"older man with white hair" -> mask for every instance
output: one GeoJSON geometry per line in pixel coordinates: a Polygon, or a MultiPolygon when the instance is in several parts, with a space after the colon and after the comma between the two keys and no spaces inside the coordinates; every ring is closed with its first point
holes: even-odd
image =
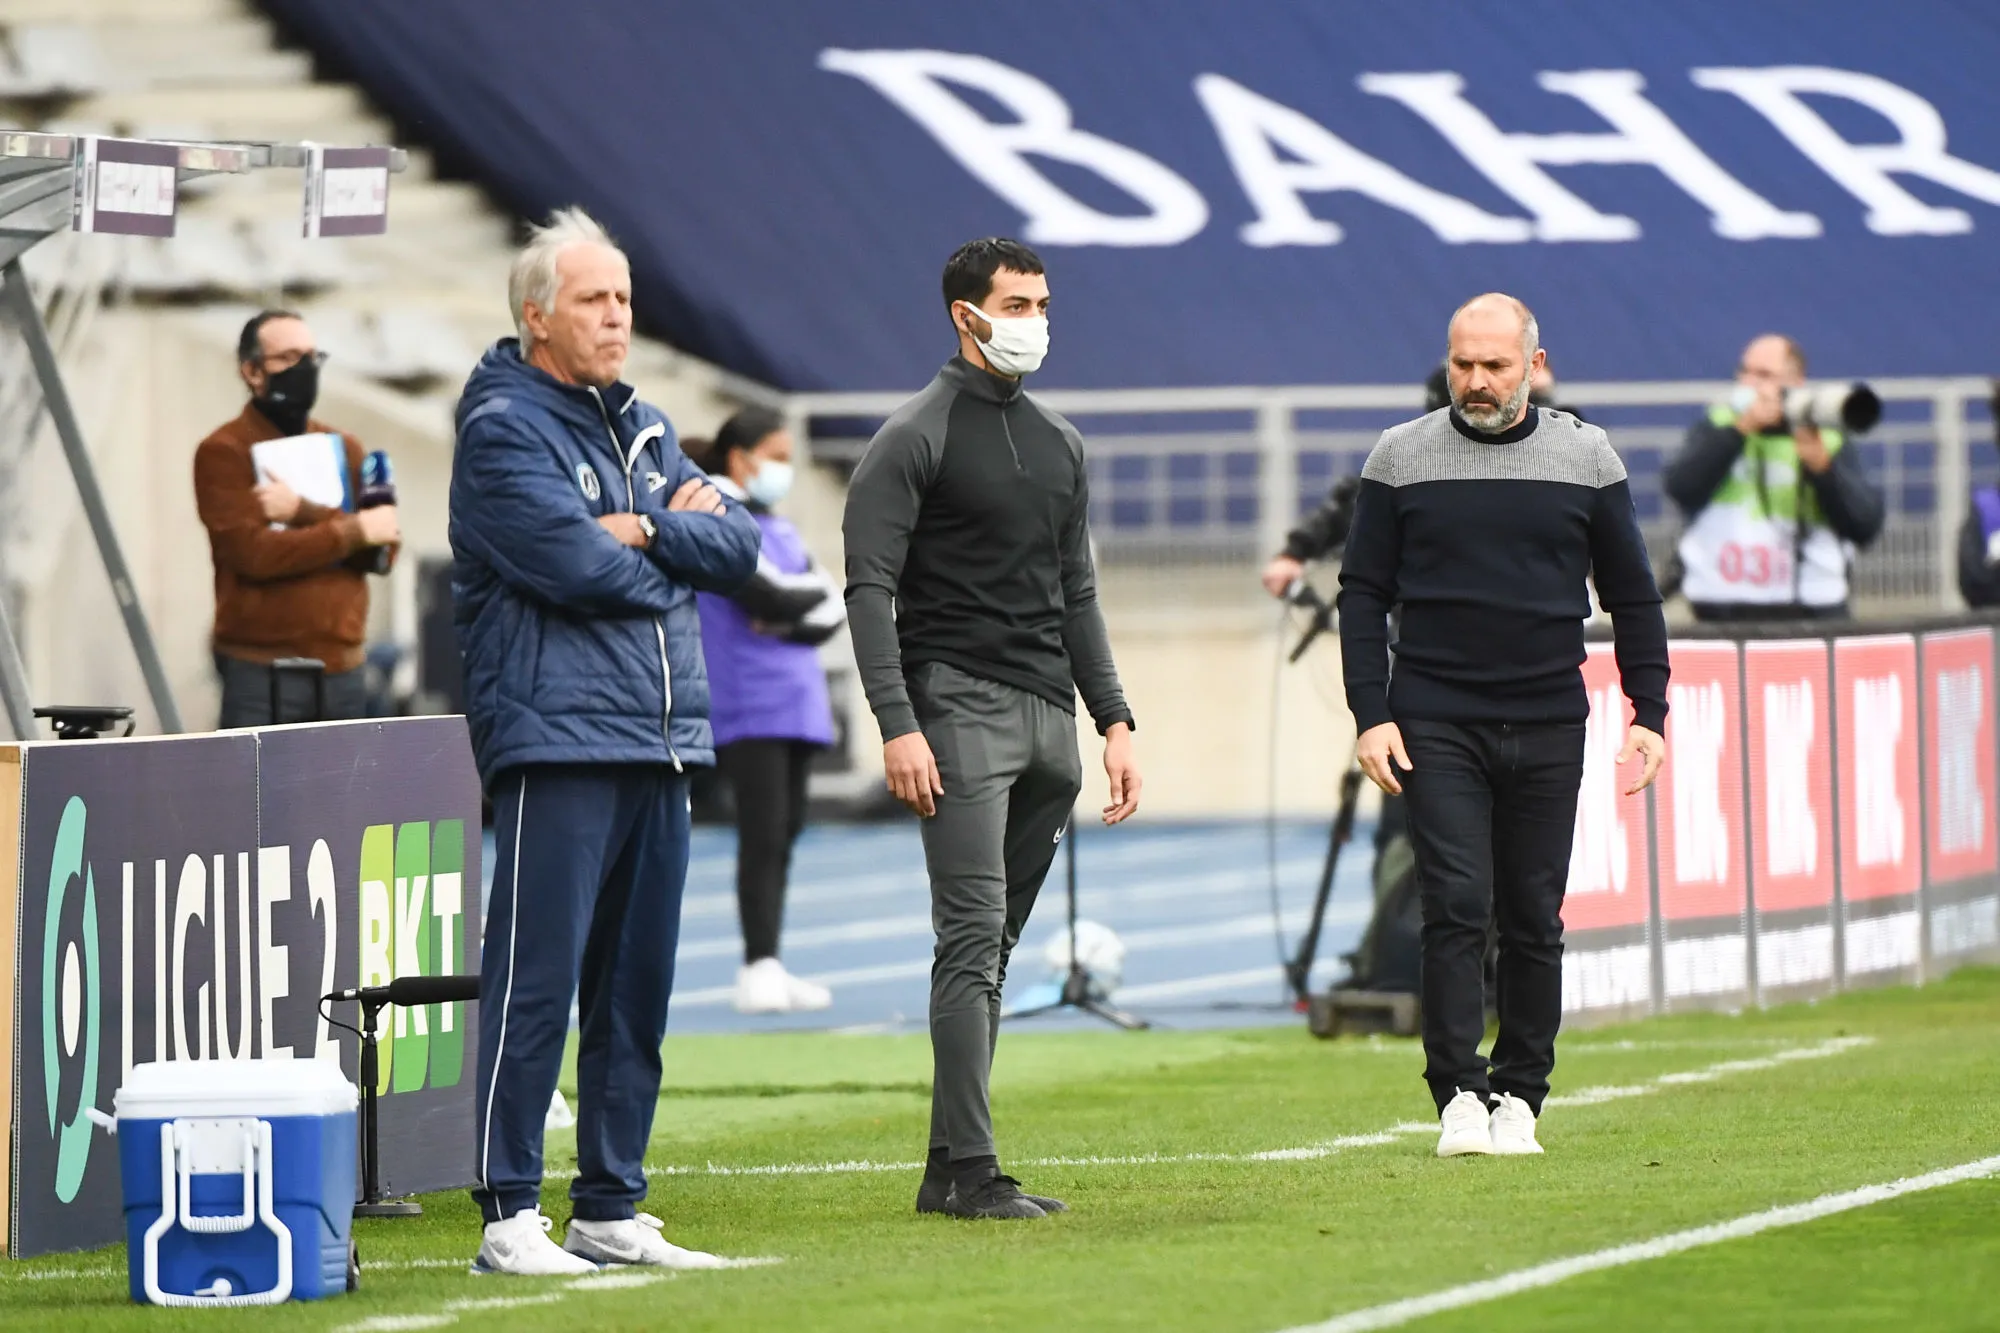
{"type": "Polygon", "coordinates": [[[1649,785],[1663,761],[1669,667],[1664,617],[1622,463],[1602,429],[1530,402],[1534,372],[1545,360],[1534,315],[1515,298],[1492,292],[1461,306],[1447,329],[1450,405],[1384,433],[1365,465],[1343,563],[1340,622],[1347,698],[1360,732],[1359,763],[1381,789],[1405,794],[1422,904],[1422,1015],[1428,1083],[1441,1115],[1440,1155],[1541,1153],[1535,1125],[1547,1090],[1561,1014],[1562,907],[1583,766],[1588,701],[1581,672],[1591,578],[1613,623],[1617,661],[1634,717],[1617,762],[1644,758],[1630,793],[1649,785]],[[1498,1039],[1485,1059],[1483,961],[1490,921],[1498,920],[1498,1039]],[[1402,611],[1393,674],[1389,663],[1388,616],[1402,611]]]}
{"type": "Polygon", "coordinates": [[[581,210],[564,210],[530,236],[508,284],[519,337],[498,341],[471,376],[460,400],[450,506],[454,607],[475,757],[496,813],[497,862],[485,926],[476,1091],[475,1198],[487,1223],[474,1270],[525,1275],[589,1272],[606,1263],[708,1268],[720,1260],[667,1243],[658,1220],[636,1211],[647,1192],[643,1162],[656,1102],[689,844],[688,768],[714,763],[695,590],[731,592],[754,572],[761,538],[749,512],[717,492],[681,451],[666,419],[620,380],[632,332],[630,267],[605,232],[581,210]],[[566,1244],[555,1246],[540,1211],[543,1124],[556,1084],[574,999],[579,1011],[577,1173],[566,1244]]]}

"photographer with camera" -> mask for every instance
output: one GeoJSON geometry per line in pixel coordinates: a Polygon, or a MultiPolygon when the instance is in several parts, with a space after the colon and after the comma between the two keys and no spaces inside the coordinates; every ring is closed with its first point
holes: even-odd
{"type": "Polygon", "coordinates": [[[1712,622],[1845,618],[1849,613],[1849,573],[1855,550],[1876,538],[1884,523],[1884,497],[1867,479],[1847,436],[1870,429],[1880,417],[1880,401],[1864,386],[1811,391],[1805,388],[1806,360],[1796,341],[1768,333],[1751,341],[1742,354],[1734,393],[1689,429],[1680,452],[1664,469],[1664,487],[1687,519],[1678,549],[1683,591],[1699,621],[1712,622]]]}

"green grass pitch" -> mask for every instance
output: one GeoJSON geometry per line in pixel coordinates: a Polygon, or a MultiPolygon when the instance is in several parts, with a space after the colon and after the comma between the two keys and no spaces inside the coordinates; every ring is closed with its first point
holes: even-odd
{"type": "MultiPolygon", "coordinates": [[[[1066,1197],[1073,1213],[1035,1224],[963,1223],[911,1211],[927,1117],[928,1045],[921,1035],[672,1038],[653,1148],[653,1210],[676,1242],[769,1264],[671,1277],[619,1271],[580,1284],[468,1276],[478,1222],[463,1194],[428,1197],[422,1220],[359,1222],[362,1291],[327,1302],[230,1313],[137,1309],[126,1303],[123,1248],[0,1265],[0,1328],[169,1330],[251,1325],[261,1329],[739,1329],[1175,1328],[1269,1333],[1631,1242],[2000,1155],[2000,970],[1980,968],[1918,990],[1884,990],[1742,1016],[1692,1015],[1573,1033],[1564,1040],[1540,1158],[1435,1160],[1417,1045],[1384,1039],[1319,1043],[1295,1027],[1219,1032],[1008,1034],[1001,1044],[994,1099],[1004,1159],[1032,1190],[1066,1197]],[[811,1168],[786,1173],[726,1170],[778,1164],[811,1168]]],[[[1458,1309],[1409,1324],[1423,1330],[2000,1328],[2000,1178],[1986,1177],[1458,1309]]],[[[571,1135],[551,1135],[551,1171],[574,1166],[571,1135]]],[[[564,1181],[550,1180],[543,1209],[566,1221],[564,1181]]]]}

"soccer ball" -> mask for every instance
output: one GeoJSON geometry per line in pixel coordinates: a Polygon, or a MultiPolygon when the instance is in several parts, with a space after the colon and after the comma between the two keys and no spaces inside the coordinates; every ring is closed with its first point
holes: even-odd
{"type": "MultiPolygon", "coordinates": [[[[1075,930],[1076,955],[1089,979],[1090,993],[1097,998],[1107,998],[1122,984],[1122,971],[1127,949],[1114,931],[1101,923],[1078,919],[1075,930]]],[[[1043,956],[1050,978],[1059,985],[1068,978],[1071,961],[1069,928],[1061,926],[1043,949],[1043,956]]]]}

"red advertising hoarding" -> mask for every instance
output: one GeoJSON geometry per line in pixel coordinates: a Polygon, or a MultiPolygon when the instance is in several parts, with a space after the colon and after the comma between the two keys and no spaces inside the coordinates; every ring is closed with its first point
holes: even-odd
{"type": "Polygon", "coordinates": [[[1757,983],[1761,993],[1827,982],[1835,973],[1832,909],[1835,897],[1834,822],[1829,648],[1823,639],[1745,643],[1744,652],[1745,710],[1752,895],[1757,917],[1756,945],[1757,983]]]}
{"type": "Polygon", "coordinates": [[[1901,634],[1838,640],[1834,652],[1840,743],[1841,838],[1840,889],[1846,903],[1917,893],[1921,882],[1917,733],[1916,645],[1913,635],[1901,634]]]}
{"type": "Polygon", "coordinates": [[[1657,783],[1661,910],[1666,921],[1742,916],[1747,904],[1743,828],[1744,820],[1738,648],[1733,642],[1674,642],[1667,728],[1668,756],[1657,783]]]}
{"type": "Polygon", "coordinates": [[[1741,694],[1739,646],[1733,642],[1677,641],[1670,645],[1672,668],[1667,726],[1668,757],[1655,788],[1663,969],[1667,997],[1737,997],[1747,991],[1749,978],[1741,694]]]}
{"type": "Polygon", "coordinates": [[[1918,684],[1915,636],[1903,634],[1840,640],[1835,648],[1841,827],[1840,885],[1843,904],[1843,976],[1887,980],[1914,973],[1920,963],[1920,921],[1917,898],[1923,875],[1918,754],[1918,684]]]}
{"type": "Polygon", "coordinates": [[[1828,650],[1823,640],[1746,643],[1744,653],[1749,769],[1749,801],[1755,904],[1760,915],[1830,907],[1834,897],[1833,813],[1828,650]]]}
{"type": "Polygon", "coordinates": [[[1631,715],[1610,644],[1592,644],[1583,669],[1591,710],[1586,728],[1585,757],[1563,914],[1566,942],[1563,977],[1565,1011],[1648,1008],[1652,1000],[1652,969],[1647,927],[1651,900],[1646,795],[1623,795],[1637,773],[1636,761],[1621,770],[1616,762],[1631,715]]]}
{"type": "Polygon", "coordinates": [[[1929,881],[1940,884],[1992,876],[2000,866],[1994,804],[1993,633],[1987,628],[1929,633],[1923,637],[1925,776],[1929,881]]]}
{"type": "Polygon", "coordinates": [[[1637,761],[1621,771],[1616,761],[1631,716],[1610,645],[1592,644],[1583,671],[1591,706],[1586,736],[1585,761],[1563,915],[1566,932],[1644,925],[1649,918],[1650,902],[1645,796],[1622,794],[1637,776],[1637,761]]]}

